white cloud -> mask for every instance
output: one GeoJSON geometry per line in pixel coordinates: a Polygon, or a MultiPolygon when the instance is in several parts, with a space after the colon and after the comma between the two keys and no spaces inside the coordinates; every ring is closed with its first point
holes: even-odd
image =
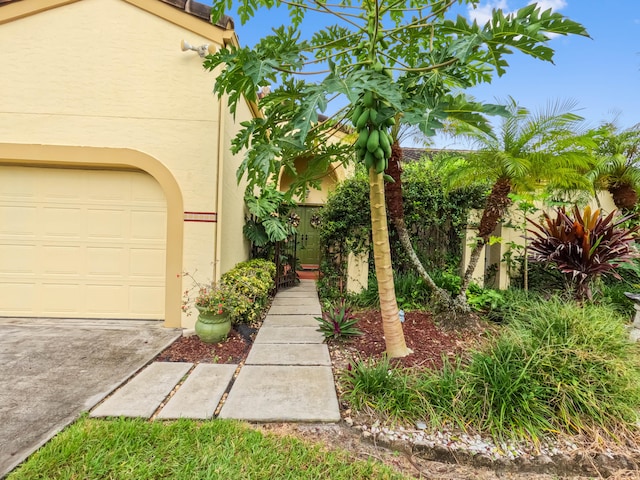
{"type": "MultiPolygon", "coordinates": [[[[488,0],[487,2],[479,5],[475,8],[469,4],[468,9],[468,15],[471,20],[475,20],[482,26],[492,18],[492,10],[497,9],[502,9],[505,14],[513,13],[516,9],[509,9],[508,0],[488,0]]],[[[527,4],[537,3],[542,12],[551,8],[554,12],[567,7],[567,0],[530,0],[527,4]]]]}
{"type": "Polygon", "coordinates": [[[486,4],[482,5],[478,5],[478,7],[468,6],[468,14],[470,19],[476,21],[479,25],[483,25],[487,23],[492,17],[492,11],[495,9],[502,9],[506,12],[508,11],[508,7],[507,0],[489,0],[486,4]]]}
{"type": "Polygon", "coordinates": [[[566,7],[567,5],[567,0],[531,0],[527,4],[537,3],[541,10],[541,11],[545,11],[551,8],[554,12],[566,7]]]}

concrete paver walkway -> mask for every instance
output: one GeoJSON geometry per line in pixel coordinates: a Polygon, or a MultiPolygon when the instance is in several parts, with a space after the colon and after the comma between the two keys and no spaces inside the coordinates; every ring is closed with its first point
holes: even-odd
{"type": "Polygon", "coordinates": [[[205,419],[213,417],[225,392],[229,393],[219,412],[219,418],[238,419],[252,421],[335,422],[341,420],[329,353],[314,317],[322,314],[314,280],[302,280],[299,285],[278,292],[250,351],[245,365],[201,364],[194,368],[192,364],[182,363],[154,362],[91,412],[91,416],[128,416],[149,418],[156,411],[158,419],[192,418],[205,419]],[[174,395],[167,399],[177,386],[174,395]]]}

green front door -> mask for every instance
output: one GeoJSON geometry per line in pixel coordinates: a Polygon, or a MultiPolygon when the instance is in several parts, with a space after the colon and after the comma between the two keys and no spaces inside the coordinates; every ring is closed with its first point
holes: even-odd
{"type": "Polygon", "coordinates": [[[298,206],[296,211],[300,218],[300,223],[298,227],[298,256],[300,264],[318,265],[320,260],[320,248],[318,222],[318,215],[320,207],[298,206]]]}

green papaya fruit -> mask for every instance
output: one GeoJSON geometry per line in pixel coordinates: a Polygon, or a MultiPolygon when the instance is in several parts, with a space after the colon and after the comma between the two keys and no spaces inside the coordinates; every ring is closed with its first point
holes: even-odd
{"type": "Polygon", "coordinates": [[[377,149],[379,148],[379,130],[375,129],[369,133],[369,136],[367,140],[367,150],[372,153],[377,149]]]}
{"type": "Polygon", "coordinates": [[[358,130],[364,129],[366,127],[368,120],[369,122],[370,109],[364,109],[362,113],[358,119],[357,120],[355,125],[358,130]]]}

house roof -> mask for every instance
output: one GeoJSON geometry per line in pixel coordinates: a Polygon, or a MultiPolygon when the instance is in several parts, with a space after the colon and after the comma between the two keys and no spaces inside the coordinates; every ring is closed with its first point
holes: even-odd
{"type": "Polygon", "coordinates": [[[470,153],[470,150],[450,149],[442,149],[422,148],[406,147],[402,147],[403,153],[403,162],[414,162],[419,161],[425,157],[432,158],[436,155],[442,153],[455,154],[459,154],[470,153]]]}
{"type": "MultiPolygon", "coordinates": [[[[159,0],[186,12],[207,22],[211,22],[211,6],[192,0],[159,0]]],[[[224,14],[214,25],[222,28],[226,30],[230,30],[234,29],[234,22],[232,18],[224,14]]]]}
{"type": "MultiPolygon", "coordinates": [[[[211,6],[192,0],[157,0],[160,2],[168,4],[193,16],[199,18],[208,23],[211,23],[211,6]]],[[[224,14],[214,25],[225,30],[234,30],[234,22],[232,18],[224,14]]],[[[25,0],[0,0],[0,7],[10,4],[15,4],[25,0]]]]}

